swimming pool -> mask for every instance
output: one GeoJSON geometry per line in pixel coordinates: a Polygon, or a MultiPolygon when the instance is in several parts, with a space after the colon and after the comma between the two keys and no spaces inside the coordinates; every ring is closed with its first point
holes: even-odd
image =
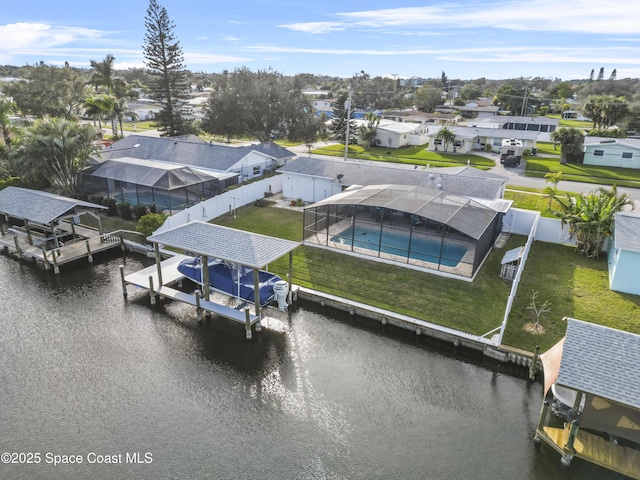
{"type": "Polygon", "coordinates": [[[379,228],[357,225],[354,232],[352,226],[332,237],[331,241],[355,247],[363,248],[378,252],[382,252],[423,261],[432,262],[451,267],[457,266],[467,252],[467,248],[461,245],[446,243],[426,238],[415,236],[411,238],[410,252],[409,247],[410,236],[400,232],[383,229],[382,235],[379,228]]]}

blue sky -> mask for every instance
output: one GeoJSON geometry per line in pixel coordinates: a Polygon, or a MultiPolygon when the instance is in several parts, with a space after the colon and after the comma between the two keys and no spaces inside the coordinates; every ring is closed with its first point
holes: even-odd
{"type": "MultiPolygon", "coordinates": [[[[617,69],[617,78],[640,78],[640,0],[599,0],[411,1],[326,1],[188,0],[159,0],[176,25],[175,33],[183,49],[186,67],[193,71],[218,72],[244,66],[254,70],[270,67],[284,74],[311,73],[349,77],[363,70],[373,76],[384,75],[440,77],[442,70],[451,79],[534,77],[571,79],[588,77],[592,69],[604,68],[607,79],[613,69],[617,69]]],[[[109,52],[115,56],[116,68],[144,67],[142,53],[147,0],[92,2],[72,0],[17,0],[3,3],[0,18],[0,64],[19,65],[38,62],[60,65],[67,61],[74,66],[89,68],[89,60],[102,60],[109,52]]]]}

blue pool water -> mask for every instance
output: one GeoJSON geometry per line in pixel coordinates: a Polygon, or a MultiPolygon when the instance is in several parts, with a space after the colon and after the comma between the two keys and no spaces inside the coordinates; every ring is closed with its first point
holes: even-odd
{"type": "Polygon", "coordinates": [[[455,267],[461,260],[467,251],[466,247],[459,245],[444,243],[441,250],[441,243],[430,239],[415,237],[411,238],[410,252],[409,245],[410,237],[401,233],[383,230],[380,236],[380,228],[373,228],[357,225],[353,234],[353,225],[330,239],[332,241],[367,249],[410,258],[418,260],[439,263],[446,266],[455,267]]]}

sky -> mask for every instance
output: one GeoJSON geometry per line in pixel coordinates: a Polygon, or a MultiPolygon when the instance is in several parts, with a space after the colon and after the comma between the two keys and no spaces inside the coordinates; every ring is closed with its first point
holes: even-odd
{"type": "MultiPolygon", "coordinates": [[[[538,77],[567,80],[584,79],[603,68],[607,79],[615,68],[617,78],[640,78],[640,0],[583,0],[423,1],[403,0],[389,1],[205,0],[157,0],[175,24],[174,32],[183,50],[186,68],[192,71],[213,73],[245,67],[254,70],[270,68],[286,75],[309,73],[347,78],[363,71],[372,76],[440,78],[443,71],[449,79],[469,80],[483,77],[493,79],[538,77]]],[[[115,55],[115,68],[145,67],[142,49],[145,32],[144,21],[149,0],[111,0],[104,2],[69,0],[20,0],[3,3],[0,13],[0,64],[18,66],[43,61],[48,64],[89,68],[91,60],[101,61],[109,54],[115,55]]]]}

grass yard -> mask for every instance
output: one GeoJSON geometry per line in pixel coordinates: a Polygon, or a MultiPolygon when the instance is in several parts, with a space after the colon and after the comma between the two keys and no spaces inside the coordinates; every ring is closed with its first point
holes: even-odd
{"type": "MultiPolygon", "coordinates": [[[[424,146],[405,147],[397,149],[392,149],[377,147],[366,148],[362,146],[354,145],[349,145],[348,154],[349,158],[379,161],[412,164],[410,165],[454,166],[467,165],[468,160],[472,165],[482,169],[487,169],[496,165],[493,160],[481,156],[470,154],[445,154],[427,151],[424,146]]],[[[340,156],[344,156],[344,145],[327,145],[327,146],[312,150],[313,154],[340,156]]]]}
{"type": "Polygon", "coordinates": [[[529,176],[542,177],[548,173],[553,173],[559,171],[563,173],[563,180],[570,180],[588,183],[593,183],[611,185],[615,184],[619,186],[640,188],[640,170],[624,168],[609,168],[605,167],[579,164],[572,164],[562,165],[558,159],[530,157],[527,160],[525,175],[529,176]]]}
{"type": "Polygon", "coordinates": [[[559,127],[571,127],[589,131],[593,129],[593,122],[589,121],[572,120],[568,120],[562,119],[562,114],[548,114],[547,117],[557,119],[559,120],[559,127]]]}
{"type": "MultiPolygon", "coordinates": [[[[512,235],[504,248],[493,251],[472,283],[366,260],[314,247],[302,246],[295,251],[293,257],[293,282],[299,285],[351,299],[459,330],[481,335],[499,326],[502,320],[511,283],[499,278],[500,262],[505,251],[525,244],[526,237],[512,235]]],[[[577,255],[572,248],[540,242],[534,242],[511,314],[504,340],[505,344],[530,351],[540,344],[542,352],[557,342],[564,334],[566,326],[561,319],[566,316],[640,333],[640,297],[609,291],[606,259],[594,260],[577,255]],[[548,331],[540,337],[527,332],[522,328],[530,319],[527,309],[532,290],[538,290],[540,302],[551,301],[551,310],[540,322],[548,331]]],[[[248,206],[238,209],[237,219],[227,216],[219,217],[213,223],[296,241],[302,240],[302,211],[267,207],[248,206]]],[[[282,275],[288,272],[288,258],[284,257],[270,266],[270,270],[282,275]]]]}
{"type": "MultiPolygon", "coordinates": [[[[504,196],[505,199],[514,201],[513,207],[523,209],[539,211],[542,217],[558,218],[553,213],[554,209],[559,210],[560,206],[556,200],[552,200],[549,204],[549,198],[546,194],[542,194],[540,189],[536,189],[523,187],[519,187],[507,185],[504,196]]],[[[573,194],[570,192],[559,191],[559,195],[564,199],[566,194],[573,194]]]]}
{"type": "Polygon", "coordinates": [[[572,247],[534,241],[522,278],[509,320],[503,343],[531,350],[538,343],[543,352],[557,342],[565,333],[566,325],[561,319],[566,316],[640,334],[640,296],[619,293],[610,290],[608,280],[608,268],[606,256],[598,260],[591,259],[577,254],[572,247]],[[524,323],[531,321],[531,316],[527,308],[531,301],[532,291],[539,291],[539,303],[549,300],[551,310],[539,322],[547,329],[544,335],[536,336],[523,330],[524,323]]]}

